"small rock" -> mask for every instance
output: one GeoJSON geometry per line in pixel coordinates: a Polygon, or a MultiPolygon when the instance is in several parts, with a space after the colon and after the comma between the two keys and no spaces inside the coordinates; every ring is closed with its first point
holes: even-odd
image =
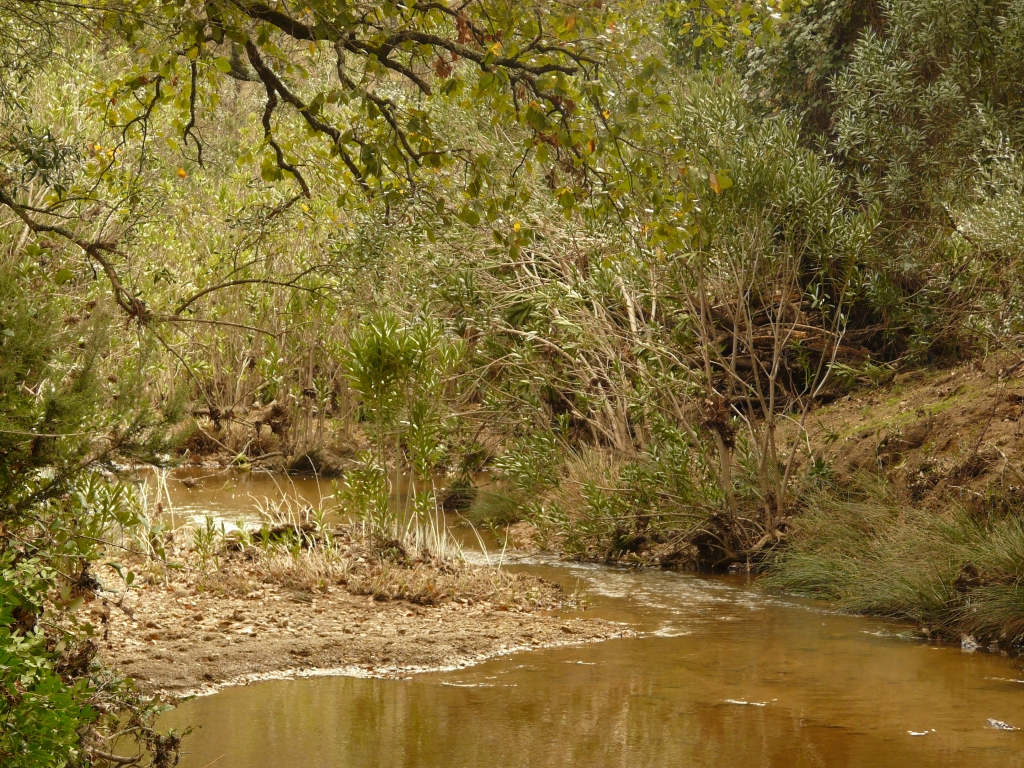
{"type": "Polygon", "coordinates": [[[972,635],[965,634],[961,636],[961,650],[968,653],[972,653],[978,650],[981,646],[972,635]]]}

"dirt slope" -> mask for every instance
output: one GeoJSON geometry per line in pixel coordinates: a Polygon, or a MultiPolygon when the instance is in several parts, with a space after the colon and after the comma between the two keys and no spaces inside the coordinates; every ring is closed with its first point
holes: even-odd
{"type": "Polygon", "coordinates": [[[1021,418],[1024,401],[1024,366],[1014,368],[1016,358],[994,356],[986,360],[942,371],[926,370],[900,373],[886,386],[862,390],[811,414],[807,423],[811,445],[816,454],[828,460],[840,481],[861,473],[882,471],[915,501],[927,505],[945,503],[951,493],[968,505],[996,510],[1024,500],[1021,462],[1024,457],[1024,423],[1021,418]]]}

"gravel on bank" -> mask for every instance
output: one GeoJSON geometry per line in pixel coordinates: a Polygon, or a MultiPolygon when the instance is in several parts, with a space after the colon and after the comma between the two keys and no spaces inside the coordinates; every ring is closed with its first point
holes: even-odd
{"type": "MultiPolygon", "coordinates": [[[[604,621],[580,617],[560,618],[551,611],[454,594],[431,605],[353,593],[351,585],[328,585],[317,591],[296,590],[268,580],[249,581],[247,592],[211,589],[208,576],[201,587],[188,579],[168,585],[150,583],[130,590],[118,606],[111,598],[93,600],[82,615],[98,628],[100,657],[105,663],[133,678],[142,690],[174,697],[211,692],[217,688],[271,678],[323,674],[392,677],[405,677],[418,672],[462,667],[513,651],[599,641],[628,635],[629,629],[604,621]]],[[[554,608],[557,586],[533,577],[516,574],[523,587],[547,596],[541,603],[554,608]]]]}

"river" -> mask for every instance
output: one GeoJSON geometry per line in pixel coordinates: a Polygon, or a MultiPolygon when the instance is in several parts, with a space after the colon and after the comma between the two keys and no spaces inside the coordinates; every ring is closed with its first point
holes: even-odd
{"type": "MultiPolygon", "coordinates": [[[[588,596],[590,615],[631,625],[639,635],[593,645],[532,651],[495,659],[474,667],[395,680],[332,677],[266,682],[189,700],[163,718],[162,727],[196,726],[185,742],[181,768],[289,768],[585,766],[747,766],[780,767],[959,766],[1024,768],[1024,731],[1003,730],[998,724],[1024,727],[1024,674],[1020,660],[924,642],[913,636],[912,626],[837,614],[821,603],[768,595],[744,578],[616,569],[539,560],[511,565],[558,581],[588,596]]],[[[181,514],[203,506],[231,519],[229,494],[242,495],[229,485],[181,514]]]]}

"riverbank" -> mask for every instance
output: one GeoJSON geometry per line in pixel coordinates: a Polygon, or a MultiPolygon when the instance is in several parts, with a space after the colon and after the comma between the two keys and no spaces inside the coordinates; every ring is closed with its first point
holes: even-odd
{"type": "Polygon", "coordinates": [[[765,588],[830,600],[842,610],[910,621],[923,633],[963,643],[964,647],[1016,652],[1024,646],[1024,367],[1015,355],[998,354],[952,367],[891,371],[810,412],[803,423],[807,433],[786,435],[780,444],[799,447],[785,515],[764,524],[764,504],[754,477],[739,475],[739,510],[733,515],[723,512],[714,485],[705,496],[698,485],[672,487],[673,467],[647,455],[624,457],[593,448],[565,460],[558,483],[509,531],[512,542],[530,538],[560,554],[583,560],[686,570],[737,568],[760,574],[765,588]]]}
{"type": "MultiPolygon", "coordinates": [[[[1024,420],[1024,371],[1013,354],[998,354],[952,367],[891,371],[862,383],[841,398],[812,410],[805,421],[787,516],[768,531],[719,514],[716,499],[699,497],[674,507],[676,490],[659,478],[666,467],[592,448],[563,461],[557,486],[542,493],[538,503],[507,512],[504,496],[484,491],[478,501],[499,498],[498,513],[476,510],[480,522],[500,523],[503,516],[526,519],[507,527],[509,547],[545,548],[560,556],[634,566],[698,570],[721,562],[763,573],[765,587],[831,600],[845,610],[913,621],[921,632],[980,646],[1012,650],[1024,644],[1024,597],[1020,587],[1024,557],[1024,420]]],[[[742,502],[750,508],[739,517],[757,521],[756,493],[742,502]]]]}
{"type": "Polygon", "coordinates": [[[802,491],[798,513],[788,521],[790,532],[786,544],[766,560],[766,586],[827,599],[852,612],[897,618],[914,622],[923,634],[958,639],[967,649],[1018,650],[1024,643],[1024,496],[1021,463],[1024,459],[1023,384],[1017,357],[1001,355],[944,370],[919,370],[900,373],[883,385],[862,390],[813,414],[808,442],[824,471],[820,480],[802,491]]]}
{"type": "MultiPolygon", "coordinates": [[[[535,648],[594,642],[630,634],[625,628],[604,621],[556,616],[553,611],[570,606],[573,599],[553,583],[539,578],[461,562],[396,557],[338,529],[327,552],[321,547],[292,552],[226,549],[203,569],[183,541],[180,550],[172,539],[168,560],[154,565],[119,599],[106,592],[84,609],[81,617],[99,628],[99,652],[104,663],[133,678],[143,691],[175,698],[270,678],[338,674],[381,677],[405,677],[417,672],[464,667],[501,654],[535,648]]],[[[133,564],[141,571],[145,562],[133,564]]]]}

